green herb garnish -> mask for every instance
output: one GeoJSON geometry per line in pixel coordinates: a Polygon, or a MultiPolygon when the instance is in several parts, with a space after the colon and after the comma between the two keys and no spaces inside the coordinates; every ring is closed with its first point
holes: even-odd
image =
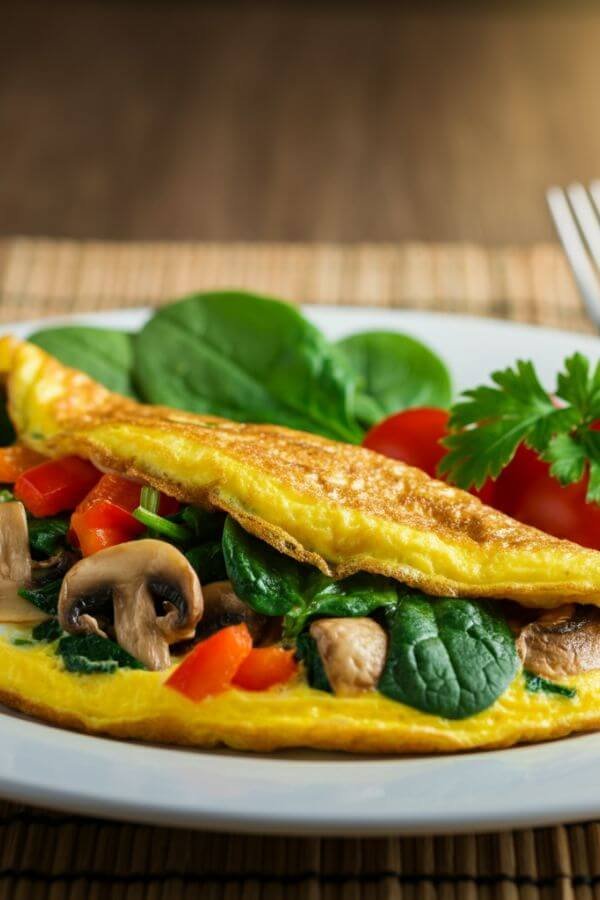
{"type": "Polygon", "coordinates": [[[554,395],[564,404],[558,409],[551,394],[543,389],[532,362],[518,361],[514,367],[496,372],[491,376],[495,386],[483,386],[464,392],[463,398],[452,407],[450,422],[451,433],[443,442],[449,451],[440,463],[439,471],[461,487],[481,487],[488,477],[496,478],[512,458],[521,443],[534,450],[550,464],[550,473],[563,485],[580,481],[585,471],[589,469],[588,501],[600,503],[600,433],[592,427],[600,415],[600,362],[591,372],[589,362],[577,353],[565,360],[564,369],[558,376],[554,395]]]}
{"type": "Polygon", "coordinates": [[[576,689],[550,681],[528,670],[524,670],[523,675],[524,675],[525,685],[527,690],[534,693],[543,692],[557,695],[571,699],[575,697],[577,693],[576,689]]]}

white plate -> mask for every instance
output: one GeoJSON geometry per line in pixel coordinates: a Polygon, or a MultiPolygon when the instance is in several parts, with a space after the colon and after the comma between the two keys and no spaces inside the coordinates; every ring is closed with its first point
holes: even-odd
{"type": "MultiPolygon", "coordinates": [[[[600,814],[600,783],[597,778],[600,734],[510,750],[442,757],[378,758],[303,753],[262,756],[229,752],[203,752],[140,745],[80,735],[43,725],[5,711],[0,713],[0,795],[13,800],[88,814],[161,824],[263,833],[317,834],[458,833],[589,819],[600,814]]],[[[332,338],[367,328],[401,330],[427,341],[449,364],[457,390],[481,382],[494,369],[522,357],[533,359],[548,385],[564,357],[576,349],[596,359],[600,345],[598,338],[470,317],[383,310],[308,307],[305,313],[332,338]]],[[[148,314],[141,309],[75,319],[115,327],[137,329],[148,314]]],[[[23,323],[4,330],[23,335],[43,323],[23,323]]]]}

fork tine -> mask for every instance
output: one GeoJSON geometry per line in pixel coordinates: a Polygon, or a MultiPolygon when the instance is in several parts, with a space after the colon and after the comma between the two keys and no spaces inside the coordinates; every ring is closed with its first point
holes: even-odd
{"type": "Polygon", "coordinates": [[[546,194],[546,199],[560,239],[577,284],[585,304],[588,314],[595,325],[600,329],[600,281],[589,257],[564,191],[559,187],[551,187],[546,194]]]}
{"type": "Polygon", "coordinates": [[[566,190],[580,230],[587,244],[595,264],[600,268],[600,223],[589,195],[584,187],[578,183],[574,183],[566,190]]]}

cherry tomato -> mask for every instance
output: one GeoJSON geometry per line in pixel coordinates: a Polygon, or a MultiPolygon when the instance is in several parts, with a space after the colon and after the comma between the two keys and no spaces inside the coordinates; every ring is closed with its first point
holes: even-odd
{"type": "MultiPolygon", "coordinates": [[[[446,410],[428,407],[420,407],[394,414],[376,425],[369,431],[363,441],[363,446],[421,469],[431,476],[439,478],[437,467],[446,451],[440,442],[446,435],[449,415],[446,410]]],[[[489,478],[480,490],[473,488],[470,492],[487,504],[493,504],[496,484],[489,478]]]]}

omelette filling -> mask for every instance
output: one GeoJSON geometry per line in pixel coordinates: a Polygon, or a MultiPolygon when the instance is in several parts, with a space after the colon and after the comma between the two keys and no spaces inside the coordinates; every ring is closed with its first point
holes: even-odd
{"type": "Polygon", "coordinates": [[[221,512],[180,504],[155,490],[114,475],[102,475],[81,459],[58,461],[85,485],[85,493],[72,512],[41,516],[35,492],[17,500],[7,487],[0,494],[0,622],[20,625],[13,642],[26,649],[45,643],[71,674],[109,676],[121,668],[165,672],[165,689],[174,689],[196,702],[234,687],[248,691],[285,690],[285,685],[303,682],[315,690],[349,698],[376,691],[407,706],[448,719],[464,719],[490,707],[519,676],[528,690],[549,692],[571,700],[576,694],[568,679],[600,667],[600,609],[574,604],[541,613],[509,602],[429,596],[391,579],[362,572],[338,581],[272,548],[221,512]]]}

